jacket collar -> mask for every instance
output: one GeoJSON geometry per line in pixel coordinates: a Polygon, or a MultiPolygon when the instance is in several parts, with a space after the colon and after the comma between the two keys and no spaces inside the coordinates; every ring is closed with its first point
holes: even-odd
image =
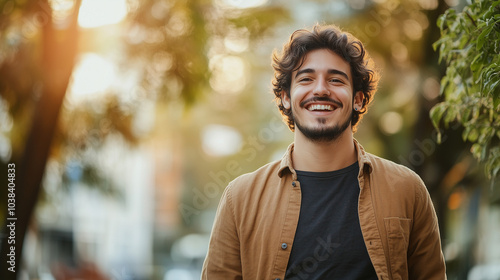
{"type": "Polygon", "coordinates": [[[293,151],[294,147],[294,143],[292,143],[288,146],[287,150],[283,156],[281,160],[280,167],[278,171],[278,176],[281,177],[283,176],[283,172],[286,170],[290,171],[293,175],[293,179],[296,180],[296,174],[292,164],[292,159],[291,155],[293,151]]]}
{"type": "MultiPolygon", "coordinates": [[[[288,147],[286,152],[281,160],[280,167],[278,171],[278,177],[282,177],[285,170],[287,170],[292,173],[293,180],[296,180],[296,173],[293,167],[292,159],[291,155],[293,151],[294,147],[294,143],[291,143],[288,147]]],[[[370,160],[369,155],[359,143],[355,138],[354,143],[357,153],[358,161],[360,170],[366,171],[370,174],[372,171],[372,164],[370,160]]]]}

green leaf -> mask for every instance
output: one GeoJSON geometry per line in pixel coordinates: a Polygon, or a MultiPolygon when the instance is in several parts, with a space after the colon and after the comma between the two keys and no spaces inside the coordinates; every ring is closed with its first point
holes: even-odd
{"type": "Polygon", "coordinates": [[[444,123],[447,124],[448,124],[456,119],[457,119],[458,111],[456,107],[457,106],[449,106],[444,117],[444,123]]]}
{"type": "Polygon", "coordinates": [[[480,159],[481,157],[481,153],[482,147],[481,145],[476,143],[471,146],[471,152],[476,159],[480,159]]]}
{"type": "Polygon", "coordinates": [[[467,139],[469,141],[475,143],[479,136],[479,132],[478,129],[474,128],[469,128],[467,139]]]}
{"type": "Polygon", "coordinates": [[[495,97],[493,102],[495,110],[498,110],[500,105],[500,99],[497,95],[496,99],[495,97]]]}
{"type": "Polygon", "coordinates": [[[469,106],[465,106],[461,112],[461,120],[460,118],[461,123],[465,123],[469,121],[471,114],[472,110],[469,106]]]}
{"type": "Polygon", "coordinates": [[[471,69],[473,71],[477,71],[481,68],[483,61],[482,63],[483,54],[481,53],[479,53],[473,60],[471,64],[470,70],[471,69]]]}
{"type": "Polygon", "coordinates": [[[444,29],[444,25],[446,14],[445,12],[444,14],[440,15],[437,20],[436,24],[442,32],[444,29]]]}
{"type": "Polygon", "coordinates": [[[439,41],[434,42],[432,46],[435,52],[437,49],[437,48],[448,40],[447,38],[442,38],[438,40],[439,41]]]}
{"type": "Polygon", "coordinates": [[[462,139],[464,142],[468,140],[468,137],[470,133],[471,129],[471,127],[469,126],[467,126],[462,133],[462,139]]]}
{"type": "Polygon", "coordinates": [[[430,117],[435,128],[439,128],[439,122],[441,121],[442,117],[446,110],[446,104],[444,103],[437,103],[430,111],[430,117]]]}
{"type": "Polygon", "coordinates": [[[500,176],[500,107],[500,8],[500,0],[475,0],[465,6],[462,12],[458,12],[451,8],[441,15],[437,23],[441,31],[441,37],[433,44],[433,48],[439,51],[439,61],[447,64],[446,74],[441,80],[441,91],[444,101],[434,106],[430,112],[430,117],[435,128],[437,128],[441,122],[447,125],[451,122],[456,121],[463,125],[462,140],[472,142],[471,152],[478,160],[486,163],[485,168],[490,176],[500,176]]]}
{"type": "Polygon", "coordinates": [[[477,40],[476,50],[481,51],[482,48],[487,39],[487,38],[490,34],[494,26],[495,25],[490,25],[492,26],[487,26],[480,34],[477,40]]]}
{"type": "Polygon", "coordinates": [[[495,166],[493,167],[491,172],[489,172],[490,178],[495,178],[498,174],[498,173],[500,170],[500,164],[497,163],[499,162],[493,162],[492,166],[495,166]]]}
{"type": "Polygon", "coordinates": [[[484,127],[480,129],[480,131],[479,138],[477,139],[479,143],[488,143],[494,134],[494,131],[492,127],[484,127]]]}

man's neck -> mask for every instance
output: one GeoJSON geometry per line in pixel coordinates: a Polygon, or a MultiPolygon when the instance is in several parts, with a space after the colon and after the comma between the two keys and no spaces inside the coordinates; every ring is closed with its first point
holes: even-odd
{"type": "Polygon", "coordinates": [[[314,142],[305,137],[300,131],[295,131],[294,144],[294,148],[292,155],[293,166],[296,170],[316,172],[324,172],[338,170],[346,167],[357,161],[357,155],[353,140],[353,136],[351,131],[348,127],[336,140],[328,142],[314,142]]]}

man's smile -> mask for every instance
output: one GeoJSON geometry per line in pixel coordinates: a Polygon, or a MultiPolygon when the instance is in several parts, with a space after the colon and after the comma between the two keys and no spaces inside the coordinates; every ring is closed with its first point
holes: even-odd
{"type": "Polygon", "coordinates": [[[309,99],[302,102],[301,101],[300,107],[304,108],[309,111],[312,112],[332,112],[339,108],[343,107],[341,103],[338,101],[329,98],[321,97],[314,97],[309,99]]]}
{"type": "Polygon", "coordinates": [[[317,104],[311,104],[307,106],[306,105],[306,109],[310,111],[332,111],[336,109],[337,108],[331,105],[317,104]]]}

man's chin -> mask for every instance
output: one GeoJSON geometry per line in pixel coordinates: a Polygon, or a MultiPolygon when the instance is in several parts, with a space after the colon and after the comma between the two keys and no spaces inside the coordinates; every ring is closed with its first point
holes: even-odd
{"type": "Polygon", "coordinates": [[[300,125],[296,124],[297,129],[308,139],[314,142],[329,142],[337,140],[346,130],[348,128],[336,126],[330,127],[301,127],[300,125]]]}
{"type": "Polygon", "coordinates": [[[329,124],[327,123],[327,119],[323,118],[318,120],[317,119],[318,123],[308,123],[304,126],[300,121],[300,119],[293,115],[295,122],[295,126],[305,137],[311,141],[316,142],[329,142],[336,141],[350,126],[352,118],[346,119],[343,123],[329,124]]]}

